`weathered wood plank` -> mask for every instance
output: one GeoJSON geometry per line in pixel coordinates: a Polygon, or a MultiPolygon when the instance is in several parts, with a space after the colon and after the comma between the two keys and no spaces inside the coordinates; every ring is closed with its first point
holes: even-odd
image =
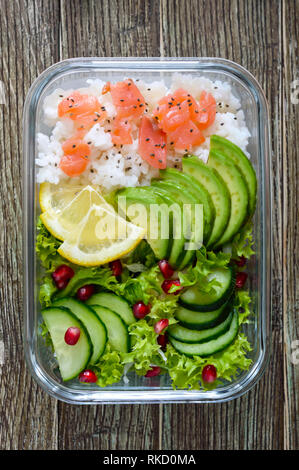
{"type": "Polygon", "coordinates": [[[83,1],[75,0],[71,2],[62,0],[61,5],[61,58],[91,56],[108,57],[159,56],[159,1],[127,0],[121,0],[83,1]]]}
{"type": "MultiPolygon", "coordinates": [[[[76,0],[71,3],[67,1],[61,1],[61,58],[88,56],[159,56],[159,2],[155,0],[150,2],[138,1],[115,0],[91,1],[82,1],[76,0]]],[[[116,449],[157,449],[159,445],[159,407],[155,405],[90,406],[82,408],[59,403],[59,448],[64,449],[116,449]],[[71,419],[72,427],[68,426],[71,419]]]]}
{"type": "Polygon", "coordinates": [[[57,403],[37,386],[25,365],[22,344],[22,232],[22,210],[21,206],[22,188],[22,115],[24,99],[30,85],[40,72],[58,59],[58,51],[59,1],[45,2],[38,0],[34,2],[1,0],[0,31],[0,57],[1,71],[0,79],[4,84],[6,104],[0,106],[0,138],[1,160],[0,183],[0,219],[5,228],[0,231],[0,303],[1,307],[0,326],[0,337],[4,342],[5,352],[4,363],[0,368],[0,449],[36,449],[57,448],[57,403]]]}
{"type": "Polygon", "coordinates": [[[283,249],[283,262],[284,332],[285,360],[285,449],[298,449],[299,441],[298,429],[299,425],[299,323],[298,319],[299,303],[299,289],[297,281],[299,273],[299,261],[298,257],[299,247],[299,235],[297,225],[298,216],[299,198],[297,186],[299,166],[298,146],[297,137],[299,133],[299,76],[298,71],[299,61],[298,57],[299,23],[299,2],[288,1],[283,3],[283,23],[282,27],[283,37],[283,71],[284,85],[282,107],[282,154],[283,176],[283,223],[282,227],[283,249]]]}
{"type": "Polygon", "coordinates": [[[281,48],[280,27],[281,9],[279,1],[261,1],[199,0],[184,1],[166,0],[162,2],[162,18],[163,46],[165,56],[213,56],[227,58],[241,64],[254,74],[264,89],[270,105],[273,154],[273,186],[274,190],[273,233],[274,250],[273,263],[273,322],[272,331],[273,353],[270,364],[265,375],[253,390],[236,401],[218,405],[164,405],[163,448],[170,449],[196,448],[201,449],[268,449],[282,448],[284,431],[283,426],[283,361],[281,337],[282,327],[282,242],[281,238],[282,214],[282,169],[280,156],[281,146],[280,111],[282,78],[279,69],[281,62],[281,48]],[[275,393],[270,383],[275,383],[275,393]]]}

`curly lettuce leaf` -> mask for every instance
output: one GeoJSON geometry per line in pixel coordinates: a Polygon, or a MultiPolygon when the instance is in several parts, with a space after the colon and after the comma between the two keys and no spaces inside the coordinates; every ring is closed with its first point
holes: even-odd
{"type": "Polygon", "coordinates": [[[55,268],[61,264],[70,264],[59,255],[57,251],[61,243],[61,242],[54,237],[45,227],[40,219],[38,219],[37,226],[36,249],[37,254],[46,272],[51,272],[55,270],[55,268]]]}
{"type": "Polygon", "coordinates": [[[229,264],[231,257],[229,253],[225,253],[221,252],[217,253],[212,252],[208,252],[204,246],[196,252],[196,263],[194,266],[190,266],[183,272],[179,272],[180,287],[189,287],[198,284],[203,292],[211,292],[214,287],[219,284],[213,277],[212,279],[208,276],[217,268],[225,267],[229,264]]]}
{"type": "Polygon", "coordinates": [[[236,307],[238,308],[239,316],[239,324],[249,323],[249,317],[252,313],[250,309],[251,298],[248,291],[246,290],[238,290],[236,293],[236,307]]]}
{"type": "Polygon", "coordinates": [[[253,231],[253,224],[251,220],[245,224],[235,236],[231,242],[232,258],[237,259],[242,256],[248,259],[255,253],[252,247],[254,243],[252,229],[253,231]]]}
{"type": "Polygon", "coordinates": [[[151,325],[144,319],[143,319],[129,326],[129,331],[131,339],[131,351],[123,355],[123,364],[133,363],[133,368],[138,375],[145,375],[147,371],[152,367],[150,366],[160,361],[160,357],[159,353],[160,347],[157,342],[157,335],[151,325]]]}
{"type": "Polygon", "coordinates": [[[123,375],[124,370],[124,366],[122,360],[121,353],[112,349],[108,342],[105,351],[98,362],[93,368],[98,377],[97,384],[101,387],[105,387],[112,384],[120,381],[123,375]]]}
{"type": "Polygon", "coordinates": [[[212,388],[211,386],[204,383],[202,379],[202,370],[206,365],[211,364],[216,367],[218,379],[213,383],[212,387],[215,387],[224,380],[230,381],[240,372],[248,369],[251,363],[251,359],[247,357],[247,353],[252,349],[247,339],[243,333],[239,333],[234,342],[227,348],[223,351],[205,358],[199,356],[189,357],[179,353],[170,345],[168,345],[165,355],[167,359],[165,366],[172,380],[172,384],[173,388],[195,390],[212,388]]]}

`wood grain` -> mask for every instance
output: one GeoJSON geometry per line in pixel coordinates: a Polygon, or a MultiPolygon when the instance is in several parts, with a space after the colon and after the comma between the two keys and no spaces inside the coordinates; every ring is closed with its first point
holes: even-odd
{"type": "MultiPolygon", "coordinates": [[[[164,52],[166,56],[210,56],[223,57],[239,63],[253,73],[264,89],[270,106],[273,155],[279,155],[281,150],[281,133],[277,126],[280,121],[281,85],[281,76],[277,68],[282,59],[282,44],[279,35],[280,29],[281,7],[280,2],[266,1],[199,1],[198,0],[174,2],[170,0],[163,3],[162,15],[164,52]],[[180,21],[186,11],[185,22],[180,21]]],[[[273,353],[270,365],[265,375],[255,388],[246,395],[232,403],[217,405],[164,405],[164,429],[177,429],[174,433],[164,432],[162,441],[164,448],[186,448],[189,444],[192,448],[211,449],[253,449],[282,448],[284,432],[283,421],[283,358],[281,337],[282,327],[282,242],[281,238],[282,176],[282,160],[274,157],[273,162],[274,203],[275,207],[273,225],[274,254],[273,275],[273,306],[274,318],[272,330],[273,353]],[[199,422],[199,435],[193,431],[199,422]],[[275,383],[275,395],[272,388],[270,383],[275,383]],[[180,428],[175,424],[180,422],[180,428]]]]}
{"type": "Polygon", "coordinates": [[[5,227],[0,233],[0,300],[1,304],[0,337],[5,343],[5,362],[0,368],[0,449],[267,449],[298,448],[299,370],[292,357],[294,340],[299,340],[298,307],[298,240],[298,158],[297,145],[299,104],[292,104],[291,84],[298,77],[298,32],[299,4],[293,0],[74,0],[14,0],[0,0],[0,77],[6,89],[6,105],[0,104],[0,149],[1,153],[0,186],[0,219],[5,227]],[[41,71],[62,58],[85,56],[161,56],[218,56],[236,61],[253,73],[265,91],[270,106],[273,159],[272,172],[273,196],[273,289],[272,356],[267,372],[253,390],[239,399],[225,404],[193,405],[158,405],[72,406],[52,399],[35,384],[24,364],[22,345],[22,289],[21,272],[22,258],[21,235],[21,221],[22,171],[21,132],[22,108],[28,88],[41,71]]]}
{"type": "Polygon", "coordinates": [[[1,252],[0,265],[0,302],[1,306],[0,335],[4,342],[5,350],[4,364],[0,369],[0,449],[32,449],[55,448],[57,444],[57,402],[52,399],[37,386],[25,365],[22,344],[22,221],[22,210],[21,206],[22,192],[22,140],[21,136],[23,103],[30,85],[40,72],[58,59],[57,43],[59,34],[59,13],[58,2],[26,1],[14,2],[2,0],[0,4],[1,13],[0,18],[1,77],[6,93],[6,105],[0,105],[1,121],[0,129],[1,175],[0,219],[5,228],[0,231],[0,248],[1,252]]]}

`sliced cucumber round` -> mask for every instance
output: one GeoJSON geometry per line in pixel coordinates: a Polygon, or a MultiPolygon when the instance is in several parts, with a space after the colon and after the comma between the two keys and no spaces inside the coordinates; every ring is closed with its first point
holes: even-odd
{"type": "Polygon", "coordinates": [[[232,320],[232,312],[228,314],[225,320],[218,325],[211,328],[206,329],[199,331],[187,328],[179,324],[170,325],[167,330],[167,332],[170,336],[179,341],[187,343],[200,343],[208,341],[216,338],[226,332],[229,327],[232,320]]]}
{"type": "Polygon", "coordinates": [[[127,326],[126,325],[120,316],[108,308],[96,305],[94,305],[90,308],[92,308],[100,319],[105,325],[108,333],[108,341],[113,349],[125,353],[129,352],[130,344],[130,340],[127,326]]]}
{"type": "Polygon", "coordinates": [[[91,340],[87,330],[82,322],[68,309],[61,307],[50,307],[42,310],[42,315],[51,337],[54,348],[56,354],[59,367],[62,378],[65,381],[71,380],[79,375],[81,371],[85,369],[89,363],[93,353],[93,348],[91,340]],[[69,327],[76,327],[80,329],[80,336],[78,342],[74,345],[68,345],[65,341],[64,336],[69,327]]]}
{"type": "Polygon", "coordinates": [[[187,328],[195,330],[201,330],[212,327],[219,324],[225,317],[227,313],[228,303],[230,304],[230,301],[228,301],[219,308],[213,311],[205,312],[200,312],[188,309],[180,305],[175,312],[175,317],[181,324],[187,328]]]}
{"type": "Polygon", "coordinates": [[[109,292],[101,292],[94,295],[88,299],[86,303],[91,306],[96,305],[102,306],[107,308],[118,314],[127,325],[135,322],[136,320],[133,314],[132,309],[128,302],[123,298],[113,293],[109,292]]]}
{"type": "Polygon", "coordinates": [[[88,332],[93,345],[93,354],[90,360],[90,364],[95,364],[99,359],[104,352],[107,340],[107,332],[106,328],[104,324],[92,309],[78,300],[70,297],[66,297],[58,300],[53,303],[53,306],[62,307],[68,308],[84,325],[88,332]]]}
{"type": "Polygon", "coordinates": [[[189,288],[181,294],[179,301],[183,306],[193,310],[203,312],[216,310],[228,300],[231,296],[235,286],[235,274],[232,267],[225,268],[221,268],[215,269],[213,273],[209,275],[209,280],[215,279],[218,284],[213,287],[212,291],[208,293],[200,290],[200,285],[198,284],[189,288]]]}
{"type": "Polygon", "coordinates": [[[202,343],[192,343],[192,344],[180,341],[170,336],[169,335],[169,340],[171,344],[178,352],[187,356],[197,356],[206,357],[214,354],[223,350],[229,346],[233,342],[236,337],[238,333],[239,324],[238,319],[238,313],[235,309],[229,329],[226,332],[215,339],[202,343]]]}

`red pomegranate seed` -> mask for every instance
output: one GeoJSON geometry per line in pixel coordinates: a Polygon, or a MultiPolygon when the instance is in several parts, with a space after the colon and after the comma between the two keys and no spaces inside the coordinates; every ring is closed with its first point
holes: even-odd
{"type": "Polygon", "coordinates": [[[164,334],[160,334],[157,338],[157,342],[160,346],[162,350],[165,350],[168,342],[167,334],[166,333],[164,334]]]}
{"type": "Polygon", "coordinates": [[[111,269],[114,276],[120,276],[122,273],[122,265],[120,260],[115,260],[109,263],[110,270],[111,269]]]}
{"type": "Polygon", "coordinates": [[[235,264],[239,267],[244,267],[246,263],[247,259],[242,255],[241,257],[238,258],[240,259],[234,260],[235,264]]]}
{"type": "Polygon", "coordinates": [[[169,323],[169,320],[167,319],[160,319],[154,326],[154,330],[159,336],[164,329],[168,327],[169,323]]]}
{"type": "MultiPolygon", "coordinates": [[[[169,293],[169,291],[173,285],[178,286],[180,286],[180,281],[178,280],[164,280],[161,286],[164,292],[167,294],[169,293]]],[[[178,290],[174,292],[172,293],[176,295],[183,289],[178,289],[178,290]]]]}
{"type": "Polygon", "coordinates": [[[66,330],[64,338],[66,344],[70,345],[74,345],[78,342],[80,335],[80,329],[77,327],[70,327],[66,330]]]}
{"type": "Polygon", "coordinates": [[[211,383],[215,381],[217,377],[217,371],[214,365],[207,365],[203,368],[202,373],[202,377],[203,381],[207,383],[211,383]]]}
{"type": "Polygon", "coordinates": [[[145,375],[145,377],[154,377],[160,374],[161,370],[160,367],[156,366],[153,366],[152,369],[149,370],[145,375]]]}
{"type": "Polygon", "coordinates": [[[77,292],[77,296],[79,300],[84,301],[88,300],[93,294],[95,292],[95,288],[94,285],[90,284],[92,285],[86,285],[79,288],[77,292]]]}
{"type": "Polygon", "coordinates": [[[70,279],[74,276],[74,272],[72,268],[66,265],[60,265],[60,266],[56,268],[56,270],[52,273],[52,277],[54,281],[57,288],[61,289],[65,288],[70,279]]]}
{"type": "Polygon", "coordinates": [[[170,265],[168,261],[166,260],[160,260],[158,264],[160,270],[164,278],[167,279],[171,278],[175,271],[170,265]]]}
{"type": "Polygon", "coordinates": [[[60,290],[64,289],[64,287],[65,289],[67,285],[69,281],[70,280],[62,280],[55,282],[56,287],[60,290]]]}
{"type": "Polygon", "coordinates": [[[236,275],[236,287],[238,288],[242,288],[244,285],[246,281],[248,276],[247,273],[243,272],[238,272],[236,275]]]}
{"type": "Polygon", "coordinates": [[[79,374],[79,381],[85,383],[94,383],[97,381],[97,377],[95,373],[91,370],[90,369],[86,369],[79,374]]]}
{"type": "Polygon", "coordinates": [[[135,303],[133,307],[133,313],[135,317],[135,318],[140,319],[144,318],[150,311],[151,307],[150,304],[146,305],[142,301],[138,301],[140,302],[135,303]]]}

